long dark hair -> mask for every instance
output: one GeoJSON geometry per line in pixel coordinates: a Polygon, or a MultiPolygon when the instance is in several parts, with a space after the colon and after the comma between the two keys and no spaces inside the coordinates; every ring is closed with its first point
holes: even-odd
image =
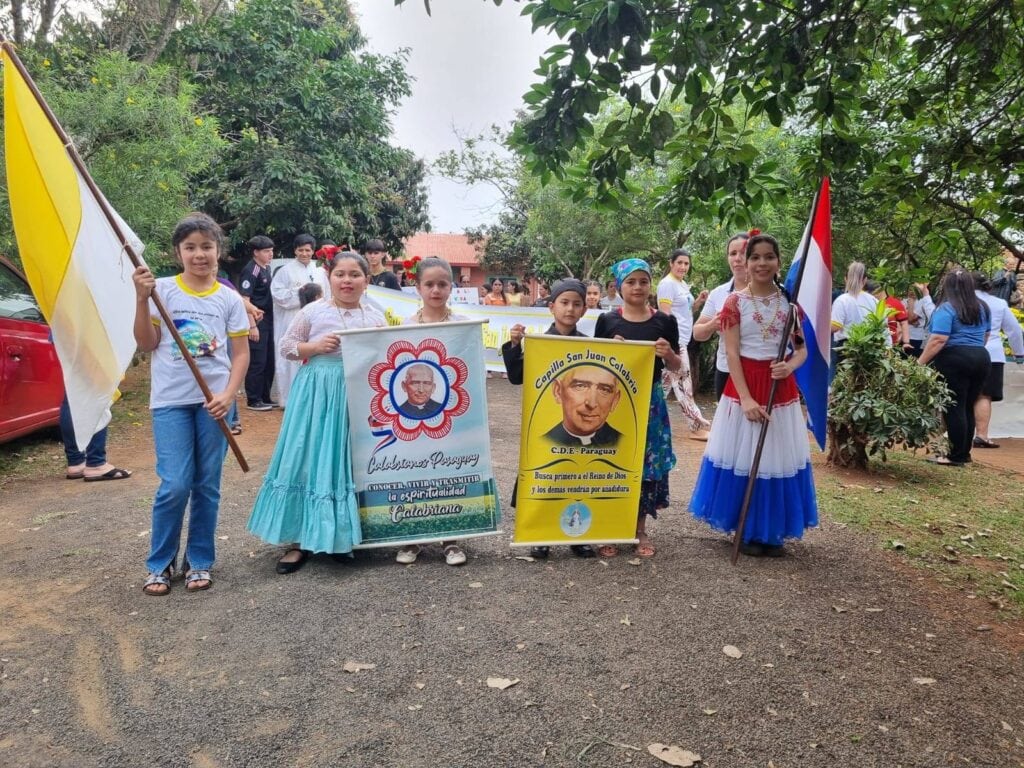
{"type": "MultiPolygon", "coordinates": [[[[754,247],[758,244],[764,242],[770,244],[779,264],[781,272],[782,259],[779,244],[775,237],[768,234],[759,234],[747,238],[745,254],[746,261],[750,258],[754,247]]],[[[788,302],[792,302],[792,299],[780,280],[778,273],[773,278],[774,283],[780,292],[788,302]]]]}
{"type": "Polygon", "coordinates": [[[980,302],[975,292],[975,284],[971,274],[962,269],[956,269],[946,275],[942,283],[943,297],[953,308],[959,321],[963,324],[969,326],[975,326],[989,318],[988,306],[980,302]]]}

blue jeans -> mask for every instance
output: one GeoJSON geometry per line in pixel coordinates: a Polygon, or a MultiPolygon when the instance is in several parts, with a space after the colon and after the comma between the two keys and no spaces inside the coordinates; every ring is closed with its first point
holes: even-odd
{"type": "Polygon", "coordinates": [[[102,467],[106,462],[106,448],[107,428],[105,427],[93,435],[84,454],[79,450],[76,443],[73,422],[66,395],[60,407],[60,429],[68,466],[77,466],[83,464],[89,467],[102,467]]]}
{"type": "Polygon", "coordinates": [[[153,504],[151,548],[146,564],[148,572],[161,573],[177,559],[185,510],[189,505],[189,522],[186,549],[186,559],[190,567],[197,570],[210,569],[215,559],[215,531],[219,509],[221,474],[227,448],[227,442],[219,426],[201,404],[158,408],[152,411],[157,473],[161,481],[153,504]]]}

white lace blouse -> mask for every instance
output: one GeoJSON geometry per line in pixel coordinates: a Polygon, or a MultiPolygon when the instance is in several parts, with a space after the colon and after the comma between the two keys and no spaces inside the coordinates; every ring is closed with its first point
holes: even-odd
{"type": "MultiPolygon", "coordinates": [[[[299,343],[314,342],[335,331],[379,327],[385,327],[387,323],[383,315],[373,307],[362,304],[354,309],[344,309],[335,305],[332,299],[326,298],[311,303],[302,308],[279,342],[279,347],[283,356],[290,360],[299,360],[303,359],[298,350],[299,343]]],[[[341,348],[329,356],[341,357],[341,348]]]]}

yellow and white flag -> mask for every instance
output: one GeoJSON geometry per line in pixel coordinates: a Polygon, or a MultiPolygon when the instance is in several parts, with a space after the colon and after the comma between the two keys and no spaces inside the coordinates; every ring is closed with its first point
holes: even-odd
{"type": "MultiPolygon", "coordinates": [[[[113,228],[37,99],[5,48],[2,53],[4,84],[5,149],[10,205],[23,269],[43,313],[49,323],[62,369],[78,447],[83,451],[93,434],[107,422],[107,411],[136,347],[134,337],[135,295],[132,274],[134,268],[113,228]]],[[[119,226],[137,253],[141,253],[141,242],[116,215],[119,226]]]]}

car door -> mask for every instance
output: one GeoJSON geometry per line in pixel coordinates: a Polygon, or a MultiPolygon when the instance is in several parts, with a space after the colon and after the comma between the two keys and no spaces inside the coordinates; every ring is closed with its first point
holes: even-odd
{"type": "Polygon", "coordinates": [[[46,322],[23,277],[6,263],[0,259],[0,441],[11,439],[39,428],[57,423],[64,391],[62,373],[46,322]]]}

